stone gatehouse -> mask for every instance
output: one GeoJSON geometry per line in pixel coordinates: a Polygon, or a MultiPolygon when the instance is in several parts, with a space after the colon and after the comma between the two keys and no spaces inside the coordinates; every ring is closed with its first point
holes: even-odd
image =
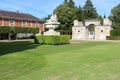
{"type": "Polygon", "coordinates": [[[103,25],[101,25],[99,20],[86,20],[84,23],[80,21],[76,20],[74,20],[74,26],[72,28],[72,39],[75,40],[83,40],[92,39],[101,40],[105,40],[106,38],[106,36],[110,36],[110,31],[112,28],[111,29],[112,22],[107,18],[106,17],[103,21],[103,25]]]}

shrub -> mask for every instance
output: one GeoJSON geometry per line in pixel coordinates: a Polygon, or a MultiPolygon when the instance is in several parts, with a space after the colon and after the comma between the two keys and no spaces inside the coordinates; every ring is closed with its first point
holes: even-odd
{"type": "Polygon", "coordinates": [[[106,39],[109,40],[120,40],[120,36],[107,36],[106,39]]]}
{"type": "Polygon", "coordinates": [[[14,31],[17,33],[38,33],[39,31],[39,29],[37,28],[24,28],[18,27],[14,27],[14,31]]]}
{"type": "Polygon", "coordinates": [[[14,27],[4,26],[0,26],[0,33],[8,33],[12,32],[17,33],[39,33],[39,28],[34,28],[22,27],[14,27]]]}
{"type": "Polygon", "coordinates": [[[4,26],[0,26],[0,33],[10,33],[11,31],[9,27],[4,26]]]}
{"type": "Polygon", "coordinates": [[[35,43],[42,44],[56,45],[64,44],[68,44],[70,39],[70,36],[68,35],[60,35],[58,36],[54,35],[56,36],[36,36],[35,39],[35,43]]]}
{"type": "Polygon", "coordinates": [[[111,30],[110,33],[111,36],[120,36],[120,29],[113,29],[115,30],[111,30]]]}
{"type": "Polygon", "coordinates": [[[43,38],[43,36],[35,36],[34,40],[35,44],[43,44],[44,43],[43,38]]]}

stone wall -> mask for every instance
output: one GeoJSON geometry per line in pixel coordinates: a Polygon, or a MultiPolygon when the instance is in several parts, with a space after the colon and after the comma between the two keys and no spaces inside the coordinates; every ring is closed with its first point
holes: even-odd
{"type": "Polygon", "coordinates": [[[100,25],[100,21],[98,20],[86,20],[85,22],[85,26],[90,26],[88,25],[93,24],[97,26],[100,25]]]}
{"type": "Polygon", "coordinates": [[[87,38],[86,33],[85,35],[86,31],[86,28],[84,27],[76,27],[72,28],[73,33],[72,31],[72,39],[76,40],[80,40],[81,39],[82,40],[87,38]]]}
{"type": "Polygon", "coordinates": [[[100,40],[106,40],[106,36],[110,36],[110,32],[111,28],[110,26],[99,26],[95,27],[95,39],[100,40]]]}
{"type": "Polygon", "coordinates": [[[111,21],[107,18],[108,19],[104,19],[104,25],[100,25],[100,21],[98,20],[88,20],[85,22],[85,26],[84,27],[83,22],[76,20],[74,22],[74,26],[72,28],[72,39],[75,40],[79,40],[90,39],[105,40],[106,38],[106,36],[110,36],[111,25],[112,25],[111,21]],[[95,34],[91,34],[91,33],[88,28],[89,24],[90,26],[91,24],[95,25],[94,29],[96,30],[93,32],[95,34]]]}

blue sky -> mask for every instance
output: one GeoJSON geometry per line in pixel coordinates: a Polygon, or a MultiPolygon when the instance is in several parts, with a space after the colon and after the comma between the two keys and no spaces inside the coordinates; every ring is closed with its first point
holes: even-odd
{"type": "MultiPolygon", "coordinates": [[[[43,18],[49,14],[51,14],[54,9],[60,4],[63,3],[64,0],[0,0],[0,9],[2,10],[15,11],[19,10],[19,12],[32,14],[33,15],[39,18],[43,18]]],[[[108,17],[110,14],[111,9],[120,3],[120,0],[92,0],[92,2],[94,5],[94,7],[96,7],[97,12],[101,15],[103,16],[105,13],[108,17]]],[[[86,0],[74,0],[75,3],[78,7],[79,5],[82,6],[84,5],[86,0]]]]}

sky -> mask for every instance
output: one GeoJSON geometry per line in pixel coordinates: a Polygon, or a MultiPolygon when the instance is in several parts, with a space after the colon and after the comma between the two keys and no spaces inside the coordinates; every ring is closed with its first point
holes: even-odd
{"type": "MultiPolygon", "coordinates": [[[[39,18],[43,18],[46,17],[53,12],[53,11],[59,4],[63,3],[64,0],[0,0],[0,10],[14,11],[14,12],[18,11],[22,13],[26,13],[31,14],[39,18]]],[[[116,6],[120,3],[120,0],[91,0],[98,13],[102,16],[107,15],[105,16],[109,16],[112,8],[116,6]]],[[[78,6],[80,5],[81,7],[85,4],[86,0],[74,0],[74,1],[77,7],[78,6]]]]}

